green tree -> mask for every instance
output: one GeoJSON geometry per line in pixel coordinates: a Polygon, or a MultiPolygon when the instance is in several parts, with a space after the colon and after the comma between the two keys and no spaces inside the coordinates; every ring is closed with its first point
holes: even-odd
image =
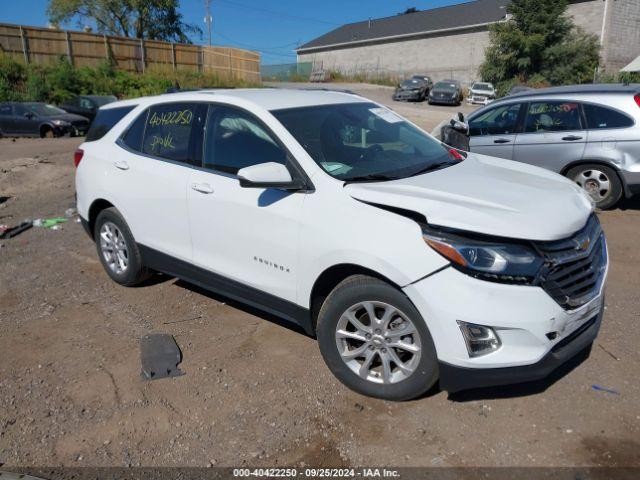
{"type": "Polygon", "coordinates": [[[480,68],[481,78],[497,85],[500,92],[504,92],[512,83],[528,83],[557,85],[571,83],[586,83],[591,81],[599,62],[599,46],[597,37],[586,34],[572,23],[570,18],[566,16],[567,0],[513,0],[507,7],[508,20],[492,25],[490,33],[490,44],[485,53],[485,60],[480,68]]]}
{"type": "Polygon", "coordinates": [[[74,21],[82,28],[88,22],[94,23],[99,32],[105,34],[129,37],[190,43],[189,34],[195,34],[199,36],[203,33],[199,27],[183,22],[182,15],[178,12],[179,0],[49,0],[47,12],[50,21],[53,25],[68,23],[74,21]]]}

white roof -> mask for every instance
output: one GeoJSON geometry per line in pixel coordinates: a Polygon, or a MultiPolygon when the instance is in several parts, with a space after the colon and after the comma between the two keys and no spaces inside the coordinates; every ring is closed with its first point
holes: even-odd
{"type": "Polygon", "coordinates": [[[631,62],[627,65],[621,69],[621,71],[626,72],[639,72],[640,70],[640,56],[638,56],[631,62]]]}
{"type": "Polygon", "coordinates": [[[194,100],[206,100],[215,101],[216,97],[223,102],[238,100],[252,103],[267,110],[272,110],[321,105],[361,102],[369,102],[369,100],[351,93],[316,89],[289,89],[267,88],[255,88],[251,89],[219,89],[188,91],[160,95],[152,97],[145,97],[120,101],[105,105],[103,108],[114,108],[129,105],[138,105],[144,103],[152,104],[159,101],[194,100]]]}

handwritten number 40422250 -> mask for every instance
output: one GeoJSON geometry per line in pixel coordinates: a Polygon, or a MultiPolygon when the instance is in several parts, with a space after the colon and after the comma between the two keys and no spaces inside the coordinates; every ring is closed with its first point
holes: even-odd
{"type": "Polygon", "coordinates": [[[188,109],[184,110],[181,110],[166,112],[159,114],[157,112],[153,112],[148,122],[150,126],[183,125],[190,125],[193,118],[193,112],[188,109]]]}

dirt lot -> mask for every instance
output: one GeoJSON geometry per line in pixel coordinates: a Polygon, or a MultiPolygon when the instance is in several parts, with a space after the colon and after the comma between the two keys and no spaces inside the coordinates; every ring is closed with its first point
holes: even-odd
{"type": "MultiPolygon", "coordinates": [[[[640,328],[640,252],[637,247],[640,228],[640,201],[600,215],[610,246],[611,264],[604,324],[590,357],[571,371],[537,384],[473,391],[452,396],[436,391],[415,402],[391,403],[362,397],[344,388],[325,367],[314,340],[279,324],[278,320],[167,277],[142,288],[123,288],[111,282],[98,262],[94,246],[77,223],[69,222],[59,232],[36,227],[13,239],[0,242],[0,462],[6,468],[31,465],[99,466],[316,465],[471,466],[570,466],[575,465],[640,466],[640,328]],[[173,334],[184,352],[184,377],[147,382],[140,379],[139,338],[150,331],[173,334]],[[618,395],[594,390],[592,384],[617,390],[618,395]]],[[[24,218],[59,216],[74,202],[72,153],[80,139],[1,139],[0,144],[0,196],[11,197],[0,205],[0,223],[14,224],[24,218]]],[[[400,104],[397,109],[429,129],[456,109],[400,104]]],[[[374,87],[361,90],[366,95],[388,102],[390,90],[374,87]]]]}

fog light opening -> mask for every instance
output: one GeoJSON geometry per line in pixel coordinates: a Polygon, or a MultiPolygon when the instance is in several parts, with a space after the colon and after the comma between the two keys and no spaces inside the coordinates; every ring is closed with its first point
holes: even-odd
{"type": "Polygon", "coordinates": [[[498,335],[494,329],[490,327],[459,321],[458,323],[463,335],[469,356],[474,357],[483,356],[498,350],[501,346],[501,341],[498,335]]]}

